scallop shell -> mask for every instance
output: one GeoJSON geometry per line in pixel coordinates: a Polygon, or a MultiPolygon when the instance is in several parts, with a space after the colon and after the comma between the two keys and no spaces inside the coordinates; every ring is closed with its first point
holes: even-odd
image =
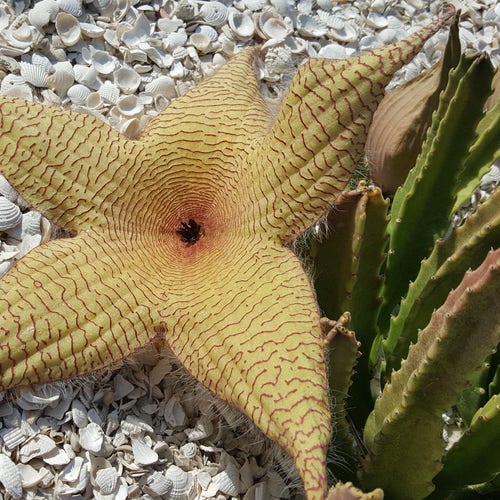
{"type": "Polygon", "coordinates": [[[165,475],[155,470],[148,478],[146,484],[149,490],[149,494],[156,496],[160,496],[163,498],[170,498],[169,495],[172,489],[173,484],[172,480],[165,477],[165,475]]]}
{"type": "Polygon", "coordinates": [[[168,496],[169,500],[190,500],[194,498],[196,490],[196,484],[195,480],[191,474],[182,470],[182,469],[175,465],[172,465],[166,470],[165,477],[172,482],[172,487],[168,496]]]}
{"type": "Polygon", "coordinates": [[[62,61],[54,64],[53,68],[54,72],[50,74],[47,78],[47,86],[58,94],[66,94],[67,90],[73,85],[75,80],[75,76],[72,64],[68,61],[62,61]]]}
{"type": "Polygon", "coordinates": [[[84,449],[95,453],[99,452],[102,446],[104,439],[104,435],[103,431],[100,426],[94,423],[95,422],[90,422],[86,427],[79,429],[79,440],[80,446],[84,449]]]}
{"type": "Polygon", "coordinates": [[[98,89],[98,92],[101,97],[103,102],[111,104],[116,104],[119,98],[120,94],[119,88],[114,84],[109,81],[105,81],[103,85],[98,89]]]}
{"type": "Polygon", "coordinates": [[[91,481],[98,489],[100,494],[105,495],[111,495],[114,491],[117,485],[118,481],[118,474],[117,470],[113,467],[107,467],[98,470],[95,472],[95,476],[92,482],[92,474],[91,477],[91,481]]]}
{"type": "Polygon", "coordinates": [[[65,46],[73,46],[80,40],[81,36],[81,30],[80,25],[76,17],[71,14],[64,12],[59,12],[56,17],[55,22],[55,27],[60,39],[65,46]]]}
{"type": "Polygon", "coordinates": [[[83,13],[82,0],[56,0],[58,5],[59,9],[65,13],[67,13],[77,17],[81,16],[83,13]]]}
{"type": "Polygon", "coordinates": [[[301,35],[307,37],[321,37],[325,35],[328,31],[326,24],[319,19],[308,14],[304,13],[299,13],[296,19],[297,27],[297,32],[301,35]]]}
{"type": "Polygon", "coordinates": [[[67,92],[67,95],[74,105],[84,105],[86,102],[88,97],[91,92],[89,88],[81,84],[77,84],[70,87],[67,92]]]}
{"type": "Polygon", "coordinates": [[[0,481],[3,485],[6,492],[14,498],[21,498],[22,494],[22,478],[21,473],[14,462],[7,456],[3,454],[0,454],[0,481]]]}
{"type": "Polygon", "coordinates": [[[131,94],[135,92],[139,86],[141,82],[141,78],[139,74],[133,69],[128,67],[122,66],[113,74],[114,79],[114,83],[118,86],[123,93],[127,94],[131,94]]]}
{"type": "Polygon", "coordinates": [[[249,12],[239,12],[235,10],[231,10],[229,14],[228,20],[228,24],[231,30],[237,38],[244,41],[250,39],[254,35],[255,29],[255,24],[253,19],[249,12]]]}
{"type": "Polygon", "coordinates": [[[158,462],[159,458],[158,454],[150,447],[143,436],[132,436],[131,441],[132,449],[134,457],[134,460],[137,465],[150,465],[158,462]]]}
{"type": "Polygon", "coordinates": [[[120,125],[119,130],[125,136],[130,139],[137,139],[139,138],[143,128],[141,122],[138,118],[131,118],[133,119],[126,120],[120,125]]]}
{"type": "Polygon", "coordinates": [[[20,62],[20,73],[26,82],[30,83],[36,87],[47,87],[48,71],[41,66],[26,62],[20,62]]]}
{"type": "Polygon", "coordinates": [[[0,197],[0,231],[4,231],[18,225],[22,222],[22,215],[19,207],[4,197],[0,197]]]}
{"type": "Polygon", "coordinates": [[[209,25],[217,27],[221,26],[227,22],[229,14],[229,9],[222,3],[218,1],[211,1],[209,2],[204,2],[200,9],[200,15],[204,22],[209,25]]]}

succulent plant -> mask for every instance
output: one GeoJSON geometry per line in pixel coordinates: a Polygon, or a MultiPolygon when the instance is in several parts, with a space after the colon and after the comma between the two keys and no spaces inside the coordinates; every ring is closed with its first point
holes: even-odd
{"type": "MultiPolygon", "coordinates": [[[[388,499],[463,498],[472,492],[500,493],[500,454],[491,451],[500,447],[500,353],[494,352],[500,341],[500,190],[495,190],[459,224],[453,222],[455,212],[473,193],[484,174],[500,155],[500,102],[491,89],[496,73],[486,54],[472,54],[455,59],[448,74],[440,77],[447,82],[435,105],[420,155],[392,200],[384,199],[380,188],[365,183],[340,197],[328,215],[326,234],[311,237],[310,248],[316,291],[322,312],[330,319],[342,318],[340,322],[323,321],[333,329],[329,334],[331,381],[338,433],[333,432],[333,447],[350,469],[335,463],[330,468],[338,481],[350,481],[366,491],[381,488],[388,499]]],[[[446,54],[457,51],[458,35],[453,30],[446,54]]],[[[406,100],[419,95],[418,85],[406,85],[406,100]]],[[[373,494],[349,491],[349,498],[377,498],[373,494]]],[[[411,158],[416,144],[410,143],[407,157],[411,158]]],[[[332,488],[330,499],[340,493],[332,488]]],[[[401,148],[398,158],[407,158],[401,148]]],[[[427,119],[420,113],[417,120],[427,119]]]]}

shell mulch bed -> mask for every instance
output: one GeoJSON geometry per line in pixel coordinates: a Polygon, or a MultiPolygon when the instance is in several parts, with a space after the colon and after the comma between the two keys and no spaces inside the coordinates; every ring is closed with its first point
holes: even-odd
{"type": "MultiPolygon", "coordinates": [[[[417,0],[365,0],[353,1],[311,0],[167,1],[115,0],[17,0],[0,2],[0,94],[69,107],[95,114],[129,137],[137,137],[149,119],[246,46],[261,44],[261,59],[257,72],[265,97],[275,101],[299,64],[308,57],[344,58],[401,39],[436,16],[440,2],[417,0]]],[[[241,498],[246,499],[300,498],[300,482],[289,459],[258,432],[248,420],[222,404],[194,381],[171,359],[149,352],[114,370],[90,377],[0,395],[0,498],[100,499],[163,498],[176,500],[241,498]]],[[[56,228],[27,205],[0,175],[0,276],[30,249],[53,236],[56,228]]],[[[460,35],[464,49],[487,50],[498,65],[500,6],[495,0],[452,2],[463,12],[460,35]]],[[[443,31],[426,44],[425,50],[395,78],[394,85],[410,78],[439,59],[448,35],[443,31]]],[[[497,166],[484,181],[487,185],[500,182],[497,166]]]]}

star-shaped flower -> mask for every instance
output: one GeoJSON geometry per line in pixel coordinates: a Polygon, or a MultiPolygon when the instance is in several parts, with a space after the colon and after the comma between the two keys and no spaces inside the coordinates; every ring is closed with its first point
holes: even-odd
{"type": "Polygon", "coordinates": [[[369,122],[393,73],[420,51],[424,41],[441,27],[449,14],[404,41],[349,61],[312,59],[299,69],[275,117],[260,95],[253,67],[255,49],[245,50],[208,80],[177,100],[151,122],[139,140],[129,140],[94,117],[5,97],[0,99],[0,170],[25,198],[52,221],[73,233],[71,238],[54,240],[30,252],[0,282],[0,389],[53,381],[87,373],[114,364],[155,340],[170,348],[188,371],[214,393],[249,416],[263,432],[292,454],[310,499],[323,498],[326,485],[325,455],[331,431],[326,383],[323,342],[315,296],[305,272],[287,245],[323,215],[346,183],[361,156],[369,122]]]}

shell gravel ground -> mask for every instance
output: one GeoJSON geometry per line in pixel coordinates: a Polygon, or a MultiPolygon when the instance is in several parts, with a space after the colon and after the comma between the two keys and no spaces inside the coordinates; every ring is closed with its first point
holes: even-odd
{"type": "MultiPolygon", "coordinates": [[[[258,75],[264,95],[271,101],[276,99],[301,61],[313,56],[343,58],[402,38],[437,15],[440,2],[417,0],[367,0],[335,2],[331,0],[247,0],[215,2],[188,0],[46,0],[0,1],[0,94],[74,108],[96,114],[129,137],[136,137],[149,119],[247,45],[262,44],[258,75]]],[[[290,460],[258,432],[249,421],[223,405],[189,377],[171,358],[160,358],[149,351],[116,370],[90,377],[0,395],[0,498],[121,499],[129,498],[214,499],[299,498],[300,485],[290,460]]],[[[30,208],[0,175],[0,276],[29,250],[55,234],[48,221],[30,208]]],[[[485,50],[498,65],[500,54],[499,39],[500,7],[495,0],[452,2],[463,11],[460,35],[465,50],[485,50]]],[[[448,36],[444,31],[427,43],[423,52],[396,76],[393,85],[410,78],[439,59],[448,36]]],[[[500,181],[496,167],[487,180],[488,190],[500,181]]]]}

